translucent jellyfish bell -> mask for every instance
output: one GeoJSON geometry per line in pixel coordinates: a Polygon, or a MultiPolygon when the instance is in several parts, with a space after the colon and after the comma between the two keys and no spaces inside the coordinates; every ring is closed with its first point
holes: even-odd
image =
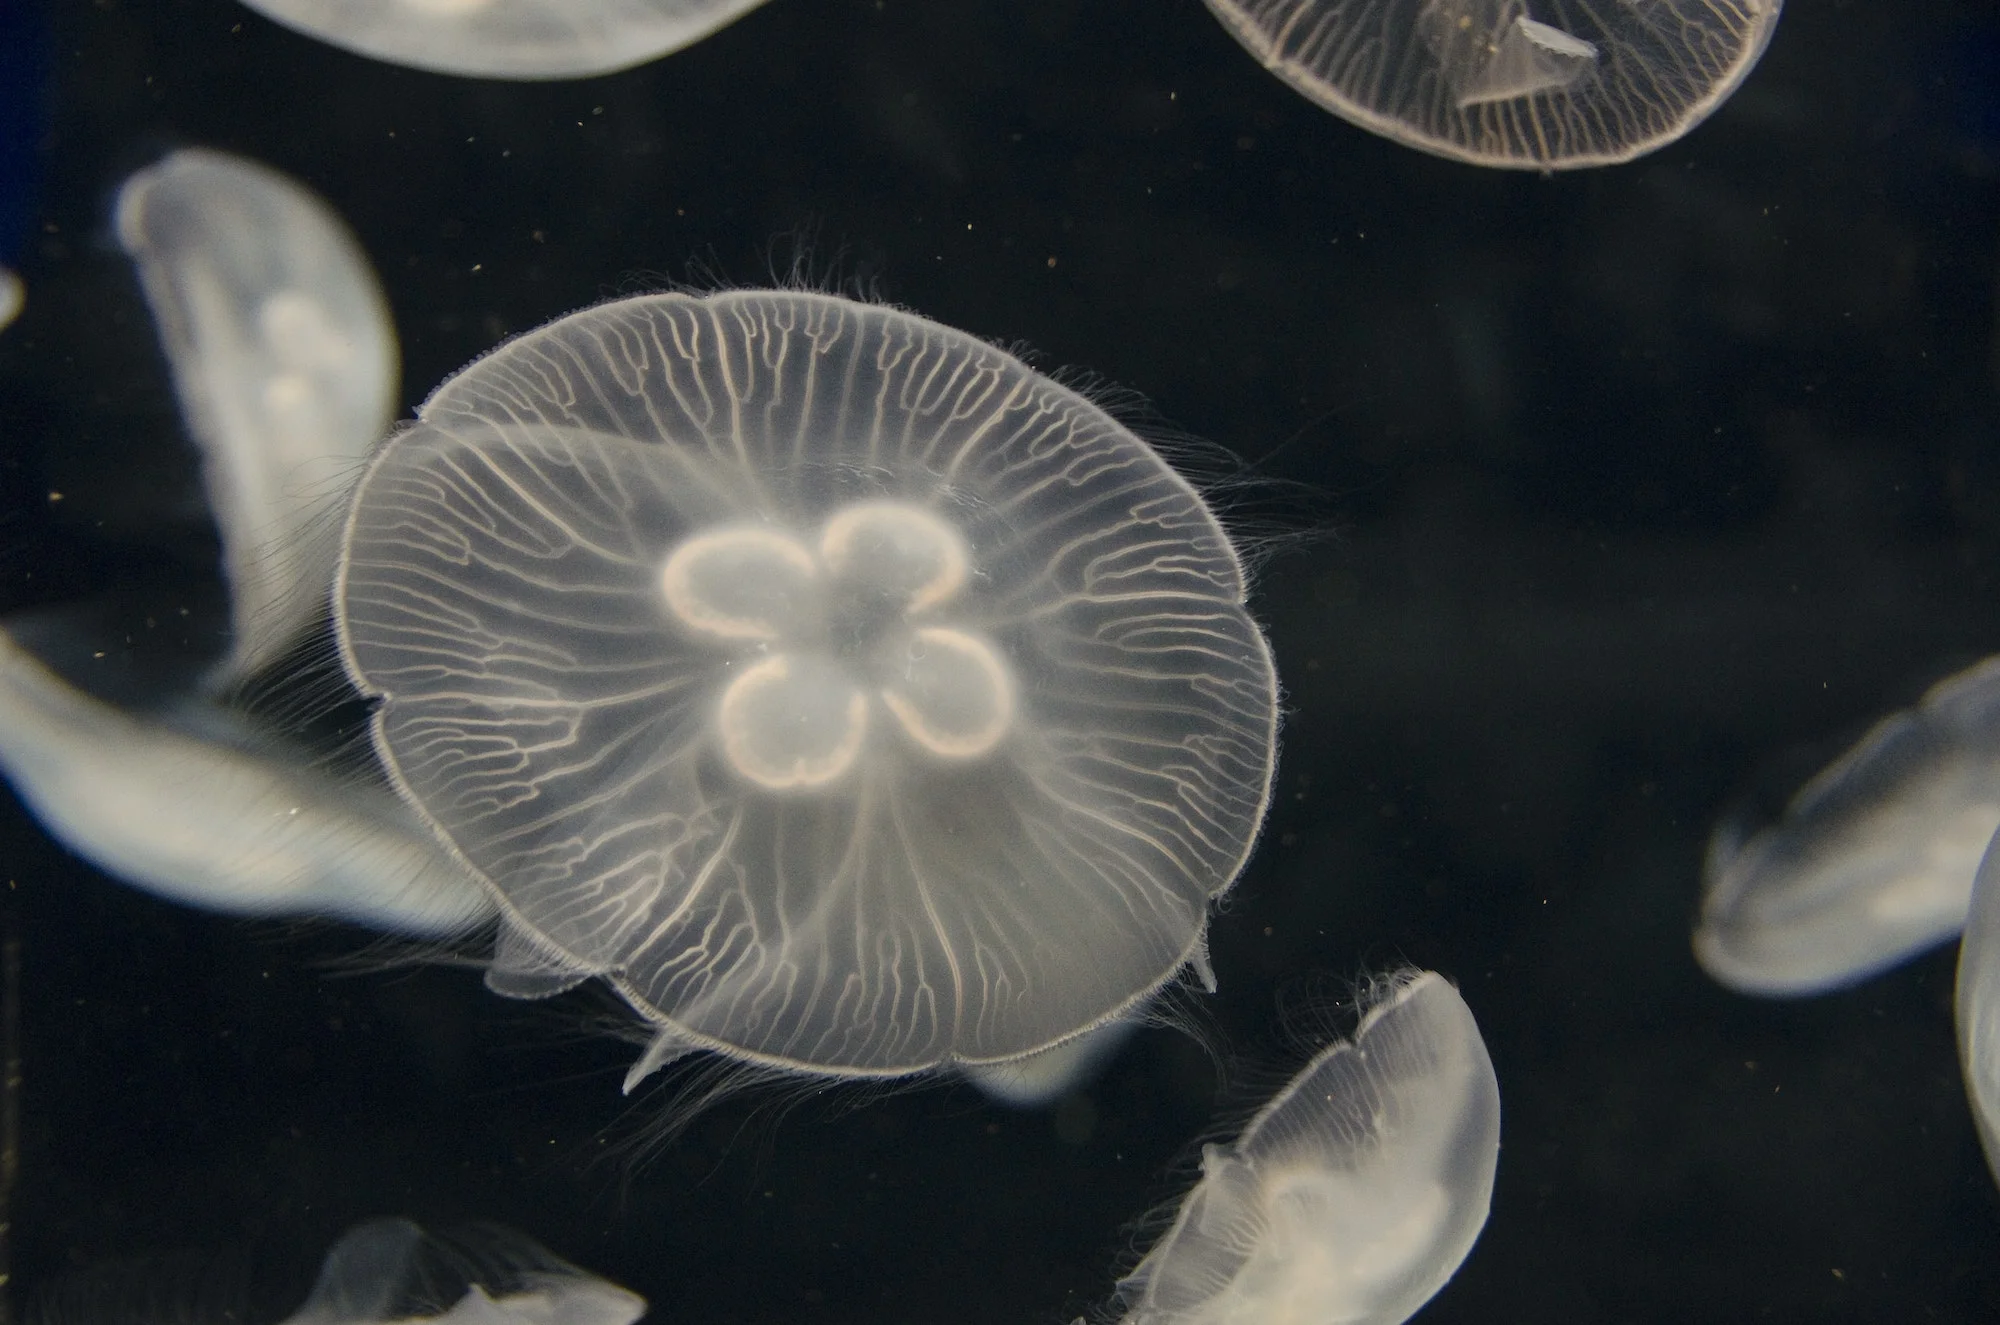
{"type": "Polygon", "coordinates": [[[1410,972],[1396,979],[1360,1023],[1355,1038],[1322,1052],[1260,1112],[1232,1145],[1205,1147],[1202,1180],[1183,1202],[1174,1225],[1119,1288],[1129,1306],[1124,1325],[1395,1325],[1411,1316],[1441,1288],[1468,1254],[1488,1215],[1499,1150],[1500,1101],[1492,1064],[1471,1013],[1450,983],[1432,972],[1410,972]]]}
{"type": "Polygon", "coordinates": [[[2000,854],[1990,844],[1977,871],[1960,952],[1955,999],[1955,1016],[1963,1072],[1977,1126],[1991,1171],[2000,1181],[2000,854]]]}
{"type": "Polygon", "coordinates": [[[1962,929],[1979,860],[2000,822],[2000,657],[1940,681],[1912,710],[1891,714],[1798,792],[1778,822],[1749,835],[1732,823],[1716,829],[1705,867],[1705,897],[1694,941],[1696,956],[1711,977],[1739,992],[1774,995],[1810,994],[1854,983],[1950,938],[1962,929]]]}
{"type": "Polygon", "coordinates": [[[1227,27],[1263,64],[1314,102],[1363,128],[1426,152],[1484,166],[1549,170],[1621,163],[1661,147],[1685,134],[1726,100],[1753,68],[1776,27],[1782,0],[1625,0],[1597,5],[1583,0],[1206,0],[1227,27]]]}
{"type": "Polygon", "coordinates": [[[649,296],[601,305],[519,338],[444,384],[372,464],[353,502],[336,605],[349,674],[380,702],[376,747],[405,795],[504,897],[503,930],[489,984],[532,997],[602,975],[663,1032],[650,1063],[680,1043],[829,1073],[884,1074],[1027,1055],[1120,1015],[1202,955],[1207,908],[1241,870],[1268,801],[1276,718],[1273,664],[1245,603],[1240,560],[1198,494],[1137,437],[1087,401],[990,345],[904,312],[808,293],[649,296]]]}
{"type": "Polygon", "coordinates": [[[416,937],[439,937],[464,932],[490,919],[493,905],[477,878],[439,850],[425,828],[381,787],[341,786],[301,758],[286,760],[255,751],[248,733],[220,731],[221,713],[208,713],[208,732],[195,732],[119,711],[68,686],[0,629],[0,770],[50,833],[104,870],[168,900],[226,913],[261,916],[325,916],[416,937]]]}
{"type": "Polygon", "coordinates": [[[764,0],[243,0],[250,7],[282,25],[363,56],[438,73],[511,80],[561,79],[600,75],[647,63],[698,41],[761,4],[764,0]]]}
{"type": "Polygon", "coordinates": [[[387,307],[365,255],[339,218],[316,196],[281,174],[254,162],[203,149],[185,149],[128,178],[115,206],[117,234],[135,263],[170,365],[189,430],[204,455],[204,478],[222,540],[232,599],[234,645],[213,679],[226,685],[275,660],[306,626],[324,612],[337,544],[339,500],[391,420],[399,354],[387,307]]]}
{"type": "Polygon", "coordinates": [[[458,1325],[631,1325],[647,1310],[644,1298],[567,1263],[516,1232],[483,1225],[437,1237],[407,1219],[385,1218],[365,1222],[346,1233],[327,1255],[309,1299],[282,1325],[386,1325],[390,1322],[440,1321],[458,1325]]]}

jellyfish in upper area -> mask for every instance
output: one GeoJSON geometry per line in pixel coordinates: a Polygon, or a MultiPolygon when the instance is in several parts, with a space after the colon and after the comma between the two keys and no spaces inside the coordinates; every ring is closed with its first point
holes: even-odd
{"type": "Polygon", "coordinates": [[[1712,837],[1705,869],[1705,895],[1693,946],[1700,963],[1713,978],[1739,992],[1770,995],[1812,994],[1852,984],[1957,935],[1965,923],[1975,871],[2000,821],[2000,657],[1938,682],[1914,709],[1890,715],[1799,791],[1778,821],[1753,833],[1726,821],[1712,837]]]}
{"type": "Polygon", "coordinates": [[[246,5],[279,24],[363,56],[438,73],[508,80],[550,80],[602,75],[650,62],[698,41],[761,4],[764,0],[243,0],[246,5]]]}
{"type": "Polygon", "coordinates": [[[13,0],[0,7],[0,330],[17,317],[25,300],[25,286],[16,271],[32,229],[46,113],[45,84],[49,62],[49,45],[42,5],[36,0],[13,0]]]}
{"type": "Polygon", "coordinates": [[[2000,853],[1990,844],[1977,870],[1960,951],[1955,998],[1955,1015],[1962,1069],[1979,1134],[1992,1172],[2000,1181],[2000,853]]]}
{"type": "Polygon", "coordinates": [[[1206,909],[1237,877],[1269,800],[1277,715],[1271,655],[1249,614],[1239,555],[1198,493],[1139,438],[1093,404],[991,345],[902,311],[804,292],[641,296],[599,306],[524,335],[447,381],[373,460],[352,503],[335,606],[352,680],[376,697],[375,746],[398,788],[502,897],[502,931],[487,982],[502,993],[535,998],[602,976],[659,1032],[637,1074],[690,1047],[827,1074],[883,1075],[1026,1056],[1121,1016],[1190,964],[1206,979],[1206,909]]]}
{"type": "Polygon", "coordinates": [[[1775,29],[1782,0],[1623,0],[1599,5],[1576,0],[1206,0],[1225,25],[1263,64],[1314,102],[1364,128],[1425,152],[1484,166],[1545,170],[1616,164],[1662,147],[1680,138],[1724,102],[1754,67],[1775,29]]]}
{"type": "Polygon", "coordinates": [[[440,1321],[456,1325],[630,1325],[647,1311],[642,1297],[565,1262],[517,1232],[485,1225],[434,1236],[407,1219],[384,1217],[351,1228],[327,1255],[309,1299],[280,1325],[388,1325],[392,1322],[440,1321]]]}
{"type": "MultiPolygon", "coordinates": [[[[341,499],[380,430],[393,383],[394,345],[371,270],[326,206],[268,169],[211,152],[182,151],[131,179],[118,198],[119,230],[137,260],[179,383],[225,549],[236,639],[213,680],[231,681],[270,663],[326,609],[341,499]]],[[[197,695],[154,695],[141,711],[123,711],[68,683],[24,644],[76,633],[68,618],[0,626],[0,770],[50,833],[110,874],[173,901],[239,915],[332,917],[421,938],[455,935],[492,919],[493,901],[482,881],[439,848],[429,830],[385,786],[336,775],[246,714],[197,695]]]]}
{"type": "Polygon", "coordinates": [[[339,506],[367,454],[387,429],[396,401],[398,350],[387,306],[365,254],[332,209],[301,185],[261,164],[205,149],[185,149],[130,177],[118,193],[116,232],[135,264],[169,361],[187,425],[204,457],[204,477],[222,539],[233,610],[233,643],[214,680],[231,683],[274,661],[309,624],[323,616],[337,545],[339,506]]]}
{"type": "Polygon", "coordinates": [[[1317,1056],[1255,1116],[1234,1143],[1204,1148],[1201,1180],[1184,1201],[1170,1230],[1120,1285],[1128,1325],[1394,1325],[1409,1318],[1445,1284],[1469,1252],[1487,1218],[1499,1152],[1500,1101],[1493,1067],[1470,1010],[1450,983],[1435,973],[1411,971],[1383,983],[1351,1042],[1337,1043],[1317,1056]]]}

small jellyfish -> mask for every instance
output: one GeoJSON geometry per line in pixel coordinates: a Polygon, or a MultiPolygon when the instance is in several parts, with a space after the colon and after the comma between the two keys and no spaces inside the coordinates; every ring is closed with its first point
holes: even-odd
{"type": "Polygon", "coordinates": [[[335,604],[344,658],[354,683],[376,697],[375,747],[402,793],[504,898],[491,987],[530,998],[603,976],[659,1033],[638,1074],[691,1046],[819,1073],[885,1075],[1025,1056],[1122,1015],[1191,963],[1206,978],[1206,910],[1242,869],[1268,802],[1277,716],[1271,655],[1248,612],[1238,554],[1197,493],[1139,438],[1088,401],[990,345],[908,313],[805,292],[628,298],[576,314],[515,340],[444,384],[369,466],[352,504],[335,604]]]}
{"type": "Polygon", "coordinates": [[[203,454],[205,483],[222,539],[233,609],[234,645],[212,680],[225,686],[274,661],[324,609],[338,541],[338,506],[368,453],[387,429],[394,406],[399,352],[386,304],[364,253],[327,205],[290,179],[262,165],[208,150],[184,149],[131,176],[119,191],[116,232],[135,264],[170,364],[189,431],[203,454]]]}
{"type": "Polygon", "coordinates": [[[1860,981],[1956,935],[1964,925],[1975,871],[2000,821],[2000,657],[1940,681],[1913,709],[1888,716],[1797,793],[1778,822],[1749,835],[1733,822],[1717,827],[1704,869],[1705,896],[1693,943],[1698,961],[1715,980],[1739,992],[1780,996],[1819,993],[1860,981]]]}
{"type": "Polygon", "coordinates": [[[1324,1050],[1257,1114],[1233,1144],[1204,1147],[1202,1179],[1183,1202],[1172,1228],[1120,1285],[1128,1325],[1392,1325],[1408,1319],[1444,1285],[1467,1255],[1487,1219],[1499,1152],[1500,1101],[1493,1067],[1470,1011],[1452,985],[1436,973],[1408,972],[1389,981],[1353,1038],[1324,1050]]]}
{"type": "Polygon", "coordinates": [[[1726,100],[1753,68],[1775,29],[1782,0],[1653,0],[1592,4],[1579,0],[1206,0],[1225,25],[1263,64],[1315,103],[1372,132],[1437,155],[1483,166],[1551,170],[1620,163],[1665,146],[1688,132],[1726,100]]]}
{"type": "Polygon", "coordinates": [[[360,55],[394,64],[446,74],[520,81],[588,77],[610,73],[653,61],[698,41],[761,4],[764,0],[243,0],[250,8],[289,28],[360,55]]]}
{"type": "Polygon", "coordinates": [[[416,937],[441,937],[466,932],[491,918],[493,907],[483,883],[439,850],[428,832],[385,788],[340,784],[301,757],[286,759],[250,732],[221,730],[226,716],[214,708],[184,710],[207,731],[193,731],[124,713],[71,688],[0,629],[0,770],[51,835],[110,874],[170,900],[211,910],[255,916],[322,916],[416,937]]]}
{"type": "Polygon", "coordinates": [[[563,1261],[520,1234],[486,1225],[435,1236],[405,1218],[384,1218],[366,1222],[348,1231],[327,1255],[309,1299],[280,1325],[389,1325],[393,1322],[438,1321],[458,1325],[632,1325],[648,1307],[642,1297],[563,1261]]]}
{"type": "Polygon", "coordinates": [[[1990,844],[1977,870],[1960,951],[1955,998],[1955,1016],[1962,1068],[1975,1120],[1991,1171],[2000,1181],[2000,853],[1990,844]]]}

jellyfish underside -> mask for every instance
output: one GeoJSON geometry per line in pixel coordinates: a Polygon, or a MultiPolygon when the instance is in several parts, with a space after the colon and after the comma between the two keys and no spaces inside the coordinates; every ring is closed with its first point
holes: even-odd
{"type": "Polygon", "coordinates": [[[1202,1180],[1182,1206],[1173,1228],[1119,1287],[1130,1307],[1125,1325],[1334,1325],[1337,1321],[1389,1325],[1407,1319],[1443,1285],[1468,1253],[1487,1216],[1498,1153],[1499,1099],[1491,1064],[1470,1013],[1451,985],[1432,973],[1408,973],[1364,1018],[1354,1040],[1324,1051],[1261,1111],[1234,1144],[1204,1148],[1202,1180]]]}
{"type": "Polygon", "coordinates": [[[508,80],[564,79],[607,74],[654,60],[699,40],[761,4],[764,0],[243,0],[250,7],[278,23],[363,56],[438,73],[508,80]]]}
{"type": "Polygon", "coordinates": [[[603,976],[658,1030],[634,1077],[689,1047],[820,1072],[894,1074],[1029,1055],[1121,1015],[1201,954],[1207,901],[1234,881],[1267,799],[1276,708],[1268,651],[1242,606],[1241,565],[1197,495],[1139,440],[1089,404],[987,345],[910,315],[819,295],[649,296],[580,313],[513,343],[446,384],[378,457],[356,494],[336,604],[345,660],[356,684],[379,697],[375,745],[400,788],[504,899],[491,985],[531,998],[603,976]]]}

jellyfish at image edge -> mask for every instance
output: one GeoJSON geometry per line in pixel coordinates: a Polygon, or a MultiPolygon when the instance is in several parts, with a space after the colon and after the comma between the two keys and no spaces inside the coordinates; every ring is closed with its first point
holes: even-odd
{"type": "Polygon", "coordinates": [[[1955,1017],[1962,1068],[1974,1118],[1991,1171],[2000,1181],[2000,854],[1990,844],[1977,870],[1959,956],[1955,997],[1955,1017]]]}
{"type": "Polygon", "coordinates": [[[1241,871],[1268,802],[1277,720],[1275,678],[1234,548],[1196,491],[1140,439],[1087,400],[986,343],[902,311],[802,292],[628,298],[577,313],[513,341],[445,383],[378,453],[354,494],[335,602],[343,653],[355,684],[376,697],[376,749],[400,791],[498,892],[504,916],[488,984],[511,996],[544,997],[596,976],[609,981],[658,1033],[635,1076],[690,1047],[826,1074],[889,1074],[1022,1057],[1118,1018],[1191,964],[1206,982],[1206,911],[1241,871]]]}
{"type": "Polygon", "coordinates": [[[1433,154],[1483,166],[1546,170],[1617,164],[1678,140],[1725,101],[1755,66],[1777,25],[1782,0],[1663,0],[1594,4],[1578,0],[1206,0],[1210,8],[1259,61],[1312,101],[1369,131],[1433,154]]]}
{"type": "Polygon", "coordinates": [[[644,1298],[569,1264],[518,1233],[484,1224],[435,1236],[407,1219],[382,1217],[350,1229],[328,1253],[308,1300],[280,1325],[387,1325],[391,1322],[441,1321],[459,1325],[632,1325],[648,1308],[644,1298]]]}
{"type": "MultiPolygon", "coordinates": [[[[190,149],[139,172],[119,191],[119,231],[138,264],[197,444],[224,552],[236,636],[210,682],[226,684],[273,662],[323,611],[331,586],[340,501],[386,421],[396,348],[371,268],[328,207],[292,181],[251,161],[190,149]]],[[[61,644],[79,633],[67,610],[0,624],[0,769],[49,833],[105,871],[168,900],[238,915],[332,917],[418,938],[457,935],[491,919],[493,904],[483,884],[438,847],[431,833],[383,786],[335,776],[250,716],[197,695],[155,696],[144,710],[127,712],[68,683],[25,643],[61,644]]]]}
{"type": "Polygon", "coordinates": [[[1201,1181],[1183,1202],[1171,1229],[1119,1286],[1129,1310],[1123,1325],[1394,1325],[1409,1318],[1443,1286],[1468,1254],[1488,1216],[1499,1151],[1500,1101],[1493,1066],[1470,1011],[1452,984],[1436,973],[1409,971],[1383,982],[1352,1039],[1320,1053],[1255,1116],[1233,1144],[1204,1147],[1201,1181]]]}
{"type": "Polygon", "coordinates": [[[1717,981],[1739,992],[1780,996],[1818,993],[1855,983],[1957,935],[1964,926],[1975,873],[2000,820],[2000,658],[1988,659],[1933,686],[1916,707],[1881,719],[1859,742],[1800,789],[1777,822],[1752,833],[1728,820],[1712,836],[1704,872],[1705,894],[1693,946],[1703,968],[1717,981]]]}
{"type": "Polygon", "coordinates": [[[243,0],[246,5],[275,22],[354,53],[394,64],[446,74],[520,81],[576,78],[607,74],[655,60],[702,39],[761,4],[764,0],[243,0]]]}

